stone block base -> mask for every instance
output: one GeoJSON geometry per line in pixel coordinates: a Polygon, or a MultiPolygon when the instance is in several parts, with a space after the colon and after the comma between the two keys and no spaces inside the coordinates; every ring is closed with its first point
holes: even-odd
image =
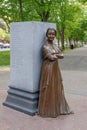
{"type": "Polygon", "coordinates": [[[37,111],[38,95],[38,92],[29,92],[18,89],[11,87],[9,87],[8,94],[8,95],[5,102],[2,104],[6,106],[22,112],[23,112],[32,116],[35,115],[35,114],[37,111]]]}

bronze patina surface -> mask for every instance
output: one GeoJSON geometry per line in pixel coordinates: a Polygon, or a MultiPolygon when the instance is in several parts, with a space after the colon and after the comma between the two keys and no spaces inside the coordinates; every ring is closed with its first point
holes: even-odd
{"type": "Polygon", "coordinates": [[[45,44],[44,44],[42,48],[43,58],[43,63],[41,76],[40,85],[39,104],[38,102],[38,115],[42,116],[43,117],[56,117],[61,114],[70,114],[71,112],[67,102],[64,95],[64,91],[63,86],[61,74],[58,63],[58,59],[63,59],[64,57],[60,50],[53,41],[56,35],[56,30],[52,28],[49,28],[47,31],[46,36],[47,34],[47,40],[45,44]]]}

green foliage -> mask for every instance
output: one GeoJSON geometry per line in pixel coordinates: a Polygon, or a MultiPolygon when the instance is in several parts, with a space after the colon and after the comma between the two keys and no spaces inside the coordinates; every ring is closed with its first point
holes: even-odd
{"type": "Polygon", "coordinates": [[[87,43],[87,31],[85,31],[84,34],[85,34],[83,39],[85,43],[86,41],[87,43]]]}
{"type": "Polygon", "coordinates": [[[0,28],[0,39],[3,40],[8,40],[9,42],[10,38],[10,34],[8,33],[6,33],[6,31],[0,28]]]}
{"type": "Polygon", "coordinates": [[[0,17],[4,19],[7,24],[7,25],[9,29],[9,23],[13,22],[22,21],[39,21],[52,22],[56,23],[57,27],[57,37],[59,41],[61,40],[62,45],[64,48],[64,41],[70,39],[74,40],[75,41],[84,41],[85,37],[86,37],[87,25],[87,4],[86,0],[0,0],[0,6],[1,4],[0,11],[0,17]]]}
{"type": "Polygon", "coordinates": [[[4,39],[5,33],[5,31],[4,30],[0,28],[0,39],[4,39]]]}
{"type": "Polygon", "coordinates": [[[4,39],[2,40],[10,41],[10,34],[9,33],[5,33],[4,39]]]}
{"type": "Polygon", "coordinates": [[[87,2],[87,0],[77,0],[82,3],[83,3],[83,4],[87,2]]]}

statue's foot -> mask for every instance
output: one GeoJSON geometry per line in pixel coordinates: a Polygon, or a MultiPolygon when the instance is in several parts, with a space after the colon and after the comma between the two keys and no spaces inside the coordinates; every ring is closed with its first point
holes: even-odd
{"type": "Polygon", "coordinates": [[[67,114],[74,114],[74,111],[71,111],[67,114]]]}
{"type": "Polygon", "coordinates": [[[74,111],[71,111],[67,112],[61,113],[61,115],[65,115],[74,114],[74,111]]]}

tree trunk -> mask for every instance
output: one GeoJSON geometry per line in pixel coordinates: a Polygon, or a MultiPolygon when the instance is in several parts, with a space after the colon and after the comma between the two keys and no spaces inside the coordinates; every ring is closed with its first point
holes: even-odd
{"type": "Polygon", "coordinates": [[[61,36],[61,40],[62,50],[64,50],[65,49],[64,44],[64,27],[62,27],[61,34],[60,38],[61,36]]]}
{"type": "Polygon", "coordinates": [[[23,11],[22,4],[22,0],[19,0],[19,4],[20,16],[20,21],[23,21],[23,11]]]}
{"type": "Polygon", "coordinates": [[[69,45],[73,44],[70,42],[72,42],[72,38],[70,37],[68,39],[69,41],[69,45]]]}
{"type": "Polygon", "coordinates": [[[48,21],[49,15],[49,11],[46,12],[44,11],[41,16],[41,21],[46,22],[48,21]]]}
{"type": "Polygon", "coordinates": [[[58,48],[60,45],[59,34],[58,36],[58,40],[57,38],[58,44],[58,48]]]}

